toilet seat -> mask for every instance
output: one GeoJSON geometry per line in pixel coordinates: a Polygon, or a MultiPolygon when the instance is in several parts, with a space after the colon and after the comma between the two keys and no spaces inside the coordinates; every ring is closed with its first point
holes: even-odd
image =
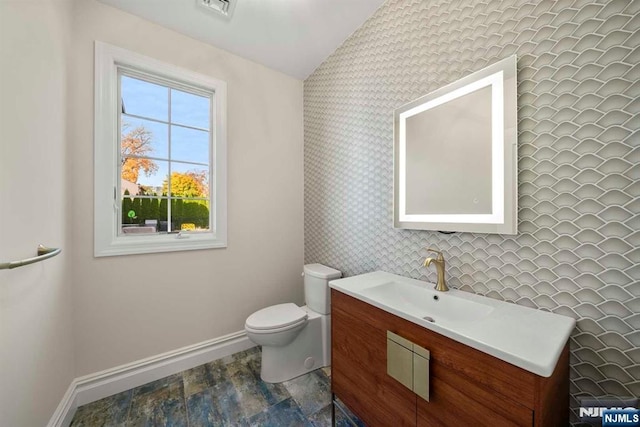
{"type": "Polygon", "coordinates": [[[247,318],[245,325],[246,328],[258,333],[276,332],[293,328],[307,321],[308,314],[305,310],[292,303],[286,303],[271,306],[260,310],[254,313],[247,318]]]}

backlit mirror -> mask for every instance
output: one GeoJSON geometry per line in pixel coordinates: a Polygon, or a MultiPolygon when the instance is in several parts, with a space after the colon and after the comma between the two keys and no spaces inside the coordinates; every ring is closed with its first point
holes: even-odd
{"type": "Polygon", "coordinates": [[[394,114],[394,226],[398,228],[486,233],[517,234],[517,138],[516,59],[514,55],[435,91],[397,109],[394,114]]]}

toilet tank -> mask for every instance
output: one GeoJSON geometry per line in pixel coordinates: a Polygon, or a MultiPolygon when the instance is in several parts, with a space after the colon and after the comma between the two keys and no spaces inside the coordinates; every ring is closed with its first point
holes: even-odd
{"type": "Polygon", "coordinates": [[[330,314],[331,309],[330,304],[330,290],[328,282],[341,277],[342,273],[339,271],[321,264],[308,264],[304,266],[304,281],[305,301],[308,308],[320,314],[330,314]]]}

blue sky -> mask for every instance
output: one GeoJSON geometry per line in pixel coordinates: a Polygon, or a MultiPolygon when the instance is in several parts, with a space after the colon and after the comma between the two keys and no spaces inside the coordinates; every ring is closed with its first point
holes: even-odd
{"type": "MultiPolygon", "coordinates": [[[[171,132],[171,171],[186,172],[191,170],[208,171],[208,167],[183,163],[179,161],[188,161],[209,164],[208,132],[184,127],[179,125],[190,126],[209,130],[210,102],[208,98],[161,86],[127,76],[122,76],[121,83],[121,91],[126,113],[167,122],[171,121],[172,125],[127,116],[123,114],[122,121],[129,125],[128,129],[133,129],[139,126],[143,126],[152,133],[152,151],[148,155],[154,157],[169,158],[169,135],[171,132]],[[169,89],[171,93],[171,116],[169,121],[169,89]]],[[[169,165],[167,161],[156,161],[159,170],[152,176],[148,177],[141,172],[137,183],[148,186],[161,186],[168,173],[169,165]]]]}

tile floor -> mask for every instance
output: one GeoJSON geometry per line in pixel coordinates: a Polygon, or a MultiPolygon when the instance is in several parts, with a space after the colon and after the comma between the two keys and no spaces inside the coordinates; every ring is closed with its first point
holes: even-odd
{"type": "MultiPolygon", "coordinates": [[[[80,407],[72,420],[71,427],[124,426],[273,426],[301,426],[310,427],[331,426],[330,368],[319,369],[287,382],[279,384],[263,383],[260,378],[260,368],[261,352],[256,347],[141,386],[80,407]]],[[[347,427],[353,425],[336,409],[336,426],[347,427]]]]}

